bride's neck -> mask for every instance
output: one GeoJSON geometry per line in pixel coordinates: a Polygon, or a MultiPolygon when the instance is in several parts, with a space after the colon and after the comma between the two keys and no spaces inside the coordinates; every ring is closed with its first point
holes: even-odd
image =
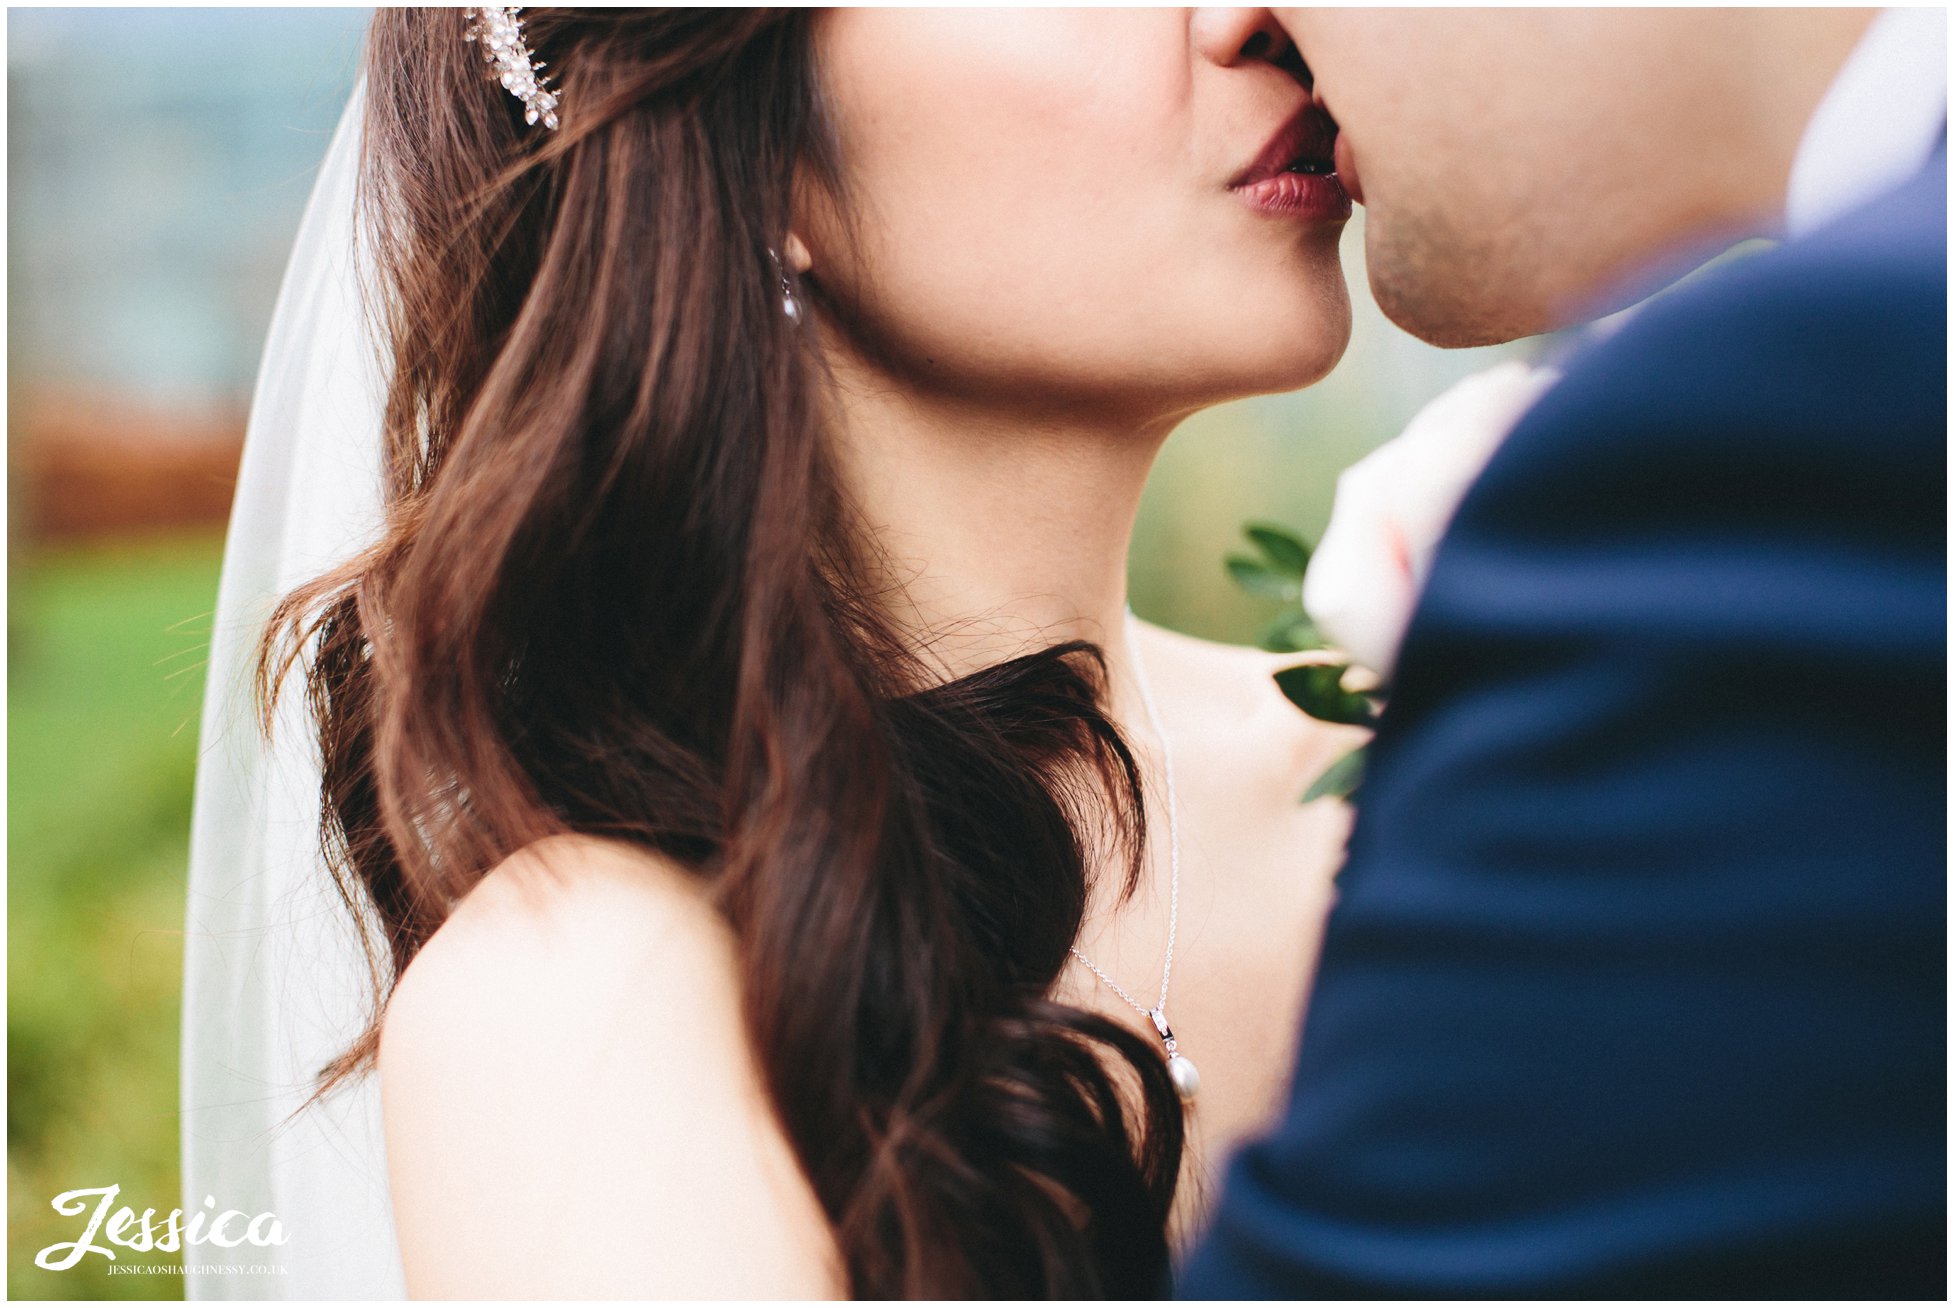
{"type": "Polygon", "coordinates": [[[941,674],[950,677],[1062,640],[1088,639],[1105,649],[1116,685],[1125,673],[1126,556],[1147,472],[1179,415],[1145,419],[1078,406],[1063,414],[1025,412],[1005,403],[931,393],[910,385],[844,372],[834,399],[836,455],[843,487],[878,553],[885,574],[872,579],[887,611],[941,674]]]}

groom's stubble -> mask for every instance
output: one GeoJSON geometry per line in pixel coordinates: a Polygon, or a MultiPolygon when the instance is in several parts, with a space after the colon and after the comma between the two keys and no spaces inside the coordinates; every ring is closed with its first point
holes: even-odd
{"type": "Polygon", "coordinates": [[[1874,11],[1856,10],[1333,9],[1275,10],[1310,65],[1320,101],[1338,119],[1363,195],[1366,258],[1373,295],[1387,316],[1412,334],[1444,347],[1484,345],[1549,330],[1616,306],[1605,296],[1672,249],[1724,236],[1732,240],[1773,231],[1802,127],[1874,11]]]}

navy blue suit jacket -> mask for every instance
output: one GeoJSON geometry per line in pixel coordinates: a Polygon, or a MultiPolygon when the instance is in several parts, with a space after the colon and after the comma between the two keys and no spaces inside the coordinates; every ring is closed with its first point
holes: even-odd
{"type": "Polygon", "coordinates": [[[1944,148],[1922,175],[1838,223],[1680,286],[1571,361],[1564,380],[1519,424],[1462,501],[1406,635],[1393,696],[1375,738],[1284,1119],[1231,1163],[1214,1228],[1183,1270],[1184,1297],[1943,1297],[1945,1288],[1946,188],[1944,148]]]}

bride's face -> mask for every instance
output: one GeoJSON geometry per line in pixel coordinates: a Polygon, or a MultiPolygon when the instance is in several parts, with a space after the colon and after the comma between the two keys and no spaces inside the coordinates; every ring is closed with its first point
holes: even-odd
{"type": "MultiPolygon", "coordinates": [[[[826,11],[816,25],[816,53],[847,175],[853,231],[824,219],[820,203],[805,204],[796,229],[812,257],[811,276],[884,352],[883,364],[920,383],[1036,404],[1149,403],[1165,411],[1311,384],[1333,367],[1349,336],[1349,306],[1337,249],[1350,205],[1332,177],[1294,174],[1254,187],[1231,187],[1311,100],[1288,65],[1287,40],[1265,10],[1109,9],[988,10],[853,8],[826,11]]],[[[1327,156],[1328,139],[1312,139],[1304,152],[1327,156]]]]}

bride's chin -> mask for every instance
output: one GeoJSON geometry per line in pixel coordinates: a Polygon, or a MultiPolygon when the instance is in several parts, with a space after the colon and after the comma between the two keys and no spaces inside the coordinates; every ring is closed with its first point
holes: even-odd
{"type": "Polygon", "coordinates": [[[1347,303],[1341,315],[1330,321],[1317,321],[1289,334],[1282,349],[1269,357],[1257,380],[1253,394],[1283,393],[1303,389],[1320,382],[1332,372],[1345,354],[1351,335],[1347,303]]]}
{"type": "Polygon", "coordinates": [[[1234,359],[1232,367],[1212,375],[1186,409],[1202,409],[1258,396],[1282,394],[1303,390],[1323,380],[1341,359],[1348,342],[1348,332],[1319,340],[1310,340],[1277,356],[1234,359]]]}
{"type": "Polygon", "coordinates": [[[1320,284],[1311,298],[1311,311],[1291,339],[1293,347],[1285,361],[1286,383],[1279,389],[1288,390],[1299,389],[1320,382],[1334,369],[1348,348],[1352,332],[1352,312],[1347,287],[1339,274],[1320,284]]]}

